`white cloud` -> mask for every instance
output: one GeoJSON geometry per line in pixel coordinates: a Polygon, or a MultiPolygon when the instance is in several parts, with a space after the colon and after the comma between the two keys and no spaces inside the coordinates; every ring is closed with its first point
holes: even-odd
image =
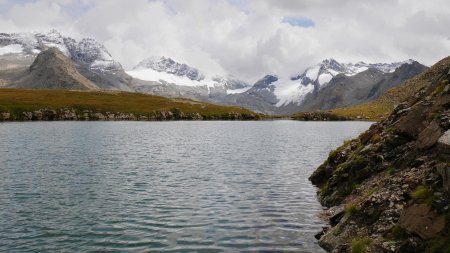
{"type": "Polygon", "coordinates": [[[338,60],[347,61],[390,62],[412,58],[430,65],[450,53],[450,2],[443,0],[426,1],[418,0],[382,0],[376,1],[342,0],[331,1],[319,0],[269,0],[265,1],[247,0],[135,0],[131,1],[119,0],[57,0],[23,1],[1,0],[0,6],[9,6],[0,15],[0,30],[4,32],[25,31],[43,31],[55,28],[66,34],[79,38],[85,36],[92,37],[105,44],[113,56],[128,69],[144,58],[154,55],[164,55],[189,64],[211,73],[228,73],[251,82],[269,73],[288,75],[300,72],[305,68],[325,58],[334,57],[338,60]],[[292,26],[282,20],[287,17],[310,20],[314,23],[313,27],[292,26]]]}

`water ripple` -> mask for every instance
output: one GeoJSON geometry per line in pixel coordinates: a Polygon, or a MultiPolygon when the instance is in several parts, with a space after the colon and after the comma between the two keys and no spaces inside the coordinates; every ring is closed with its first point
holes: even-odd
{"type": "Polygon", "coordinates": [[[329,151],[347,139],[355,136],[368,127],[367,123],[346,122],[338,123],[317,123],[286,121],[264,122],[56,122],[4,123],[0,124],[0,230],[0,252],[7,252],[184,252],[322,252],[313,236],[324,224],[316,217],[321,208],[316,199],[315,189],[307,180],[313,169],[321,163],[329,151]]]}

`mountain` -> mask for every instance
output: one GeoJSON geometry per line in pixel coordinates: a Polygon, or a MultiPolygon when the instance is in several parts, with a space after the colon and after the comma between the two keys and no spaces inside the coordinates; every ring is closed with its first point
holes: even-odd
{"type": "Polygon", "coordinates": [[[206,101],[210,102],[215,100],[218,97],[225,96],[230,93],[239,92],[252,87],[244,82],[230,76],[226,77],[217,76],[207,77],[199,70],[183,63],[179,63],[170,58],[164,57],[152,57],[142,61],[131,70],[126,73],[135,78],[131,86],[137,91],[145,93],[169,97],[184,97],[206,101]]]}
{"type": "Polygon", "coordinates": [[[342,117],[357,119],[360,118],[366,118],[374,121],[378,121],[387,117],[394,109],[398,105],[409,98],[415,96],[418,92],[426,87],[427,83],[420,80],[421,75],[418,75],[386,91],[381,95],[374,100],[356,105],[343,108],[339,108],[331,110],[331,112],[342,117]]]}
{"type": "MultiPolygon", "coordinates": [[[[57,47],[53,47],[39,53],[30,67],[23,70],[19,69],[16,73],[11,75],[14,71],[10,69],[9,72],[10,73],[7,87],[23,88],[54,89],[65,89],[90,90],[99,89],[99,87],[79,73],[77,69],[70,59],[68,59],[57,47]]],[[[4,77],[9,75],[1,75],[4,77]]]]}
{"type": "Polygon", "coordinates": [[[322,247],[329,252],[448,252],[450,248],[450,225],[449,221],[450,191],[450,57],[447,57],[415,77],[392,89],[380,97],[395,99],[397,105],[390,115],[380,122],[374,124],[357,138],[346,142],[339,148],[331,152],[327,160],[311,175],[310,179],[319,189],[319,201],[329,209],[325,212],[330,222],[330,226],[317,236],[322,247]],[[394,91],[400,91],[396,96],[394,91]]]}
{"type": "Polygon", "coordinates": [[[340,63],[335,60],[331,58],[324,60],[320,63],[307,69],[300,75],[291,78],[292,81],[300,80],[301,84],[306,85],[312,84],[319,87],[326,85],[332,78],[339,74],[342,74],[346,76],[352,76],[369,69],[375,69],[383,73],[388,73],[392,72],[397,68],[406,63],[411,63],[412,59],[404,62],[386,63],[380,63],[370,64],[362,62],[359,62],[355,64],[351,63],[340,63]]]}
{"type": "Polygon", "coordinates": [[[170,58],[162,57],[152,57],[142,61],[132,69],[135,70],[153,70],[157,72],[163,72],[168,74],[172,74],[179,77],[186,77],[191,80],[198,81],[204,79],[196,68],[191,67],[185,64],[176,62],[170,58]]]}
{"type": "Polygon", "coordinates": [[[287,114],[300,111],[313,110],[323,110],[352,105],[373,100],[389,88],[399,84],[404,80],[411,78],[423,71],[426,67],[417,62],[410,60],[404,62],[368,64],[361,62],[355,64],[349,63],[343,64],[331,59],[327,59],[318,64],[306,69],[302,74],[289,78],[282,78],[275,75],[269,75],[256,82],[252,88],[239,94],[233,94],[226,98],[226,103],[240,103],[244,106],[253,110],[271,114],[287,114]]]}
{"type": "Polygon", "coordinates": [[[91,39],[83,39],[79,41],[63,36],[55,30],[46,34],[38,33],[0,33],[0,86],[13,85],[20,86],[18,81],[34,61],[39,53],[53,47],[58,48],[74,65],[78,73],[90,81],[93,85],[81,85],[85,87],[94,87],[106,90],[132,91],[172,98],[181,97],[224,105],[242,106],[255,111],[270,114],[287,114],[308,110],[325,110],[354,105],[375,99],[388,89],[416,75],[426,68],[413,60],[403,62],[370,64],[362,62],[354,63],[340,63],[333,59],[327,59],[292,77],[279,76],[274,74],[265,76],[253,85],[248,84],[232,76],[210,75],[184,63],[180,63],[168,57],[150,57],[140,62],[132,69],[125,72],[120,63],[114,60],[104,46],[91,39]]]}
{"type": "Polygon", "coordinates": [[[326,110],[351,106],[373,100],[389,89],[396,86],[404,81],[413,77],[423,72],[427,67],[415,61],[410,61],[399,66],[392,72],[383,72],[375,68],[371,68],[353,75],[340,74],[331,79],[329,83],[324,87],[309,94],[305,97],[302,103],[302,110],[326,110]]]}
{"type": "Polygon", "coordinates": [[[62,36],[59,32],[53,30],[46,34],[38,33],[0,33],[0,70],[5,70],[18,69],[30,66],[39,53],[53,47],[57,48],[67,57],[72,60],[79,72],[88,79],[102,89],[131,91],[132,90],[129,86],[131,79],[124,71],[120,63],[114,60],[104,46],[91,39],[87,38],[77,41],[69,37],[62,36]]]}
{"type": "Polygon", "coordinates": [[[252,86],[231,77],[218,77],[208,78],[200,71],[183,63],[179,63],[168,57],[152,57],[142,61],[127,73],[134,78],[132,86],[136,91],[169,97],[183,97],[226,105],[236,105],[245,107],[258,112],[273,114],[285,114],[308,110],[328,109],[356,104],[373,100],[389,88],[423,71],[424,66],[412,60],[403,62],[370,64],[362,62],[354,63],[340,63],[333,59],[327,59],[307,69],[301,74],[289,78],[279,77],[275,75],[268,75],[258,81],[252,86]]]}

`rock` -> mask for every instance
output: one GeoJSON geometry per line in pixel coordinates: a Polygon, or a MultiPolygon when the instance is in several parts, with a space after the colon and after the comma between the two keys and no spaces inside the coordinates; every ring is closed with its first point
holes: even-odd
{"type": "Polygon", "coordinates": [[[345,213],[345,209],[343,205],[335,207],[330,211],[330,213],[331,215],[329,221],[330,219],[330,223],[333,227],[335,225],[341,220],[345,213]]]}
{"type": "Polygon", "coordinates": [[[438,215],[430,209],[429,205],[423,204],[415,204],[411,206],[403,210],[403,211],[398,222],[399,227],[409,233],[419,235],[422,239],[427,240],[435,237],[445,228],[445,219],[442,215],[438,215]]]}
{"type": "Polygon", "coordinates": [[[106,120],[112,121],[115,120],[115,115],[116,114],[107,112],[106,115],[106,120]]]}
{"type": "Polygon", "coordinates": [[[450,130],[447,130],[438,140],[437,142],[438,152],[441,157],[445,159],[450,160],[450,130]]]}
{"type": "Polygon", "coordinates": [[[32,120],[40,120],[38,121],[42,120],[43,114],[41,110],[36,110],[38,111],[35,111],[31,114],[33,114],[32,118],[34,119],[32,120]]]}
{"type": "Polygon", "coordinates": [[[8,112],[4,112],[0,113],[0,119],[3,120],[9,120],[11,116],[12,115],[8,112]]]}
{"type": "Polygon", "coordinates": [[[449,94],[450,88],[450,84],[447,84],[443,90],[443,93],[447,94],[448,92],[449,94]]]}
{"type": "Polygon", "coordinates": [[[314,235],[316,236],[314,236],[317,240],[321,240],[320,239],[325,233],[327,229],[327,227],[324,227],[321,231],[314,235]]]}
{"type": "Polygon", "coordinates": [[[439,123],[435,121],[434,121],[430,124],[419,134],[418,139],[418,148],[423,149],[427,149],[436,144],[436,143],[443,133],[443,131],[439,125],[439,123]]]}
{"type": "Polygon", "coordinates": [[[62,120],[77,120],[77,116],[74,110],[73,109],[69,109],[65,108],[66,109],[61,109],[60,112],[59,119],[62,120]]]}
{"type": "Polygon", "coordinates": [[[92,116],[92,119],[97,120],[105,120],[106,118],[102,113],[97,112],[96,114],[95,112],[92,116]]]}
{"type": "Polygon", "coordinates": [[[407,114],[402,117],[395,125],[398,132],[407,137],[413,139],[425,128],[424,120],[426,119],[426,115],[424,111],[424,107],[422,106],[417,105],[409,110],[407,114]]]}
{"type": "Polygon", "coordinates": [[[54,120],[57,116],[57,112],[54,110],[50,109],[46,109],[44,110],[43,111],[43,119],[46,120],[54,120]]]}
{"type": "Polygon", "coordinates": [[[422,243],[420,239],[416,237],[411,237],[413,238],[408,238],[408,240],[404,241],[397,250],[396,252],[401,253],[407,252],[410,253],[423,253],[420,248],[421,243],[422,243]]]}
{"type": "Polygon", "coordinates": [[[440,175],[443,181],[443,187],[445,191],[450,192],[450,167],[445,163],[441,163],[436,166],[438,174],[440,175]]]}
{"type": "Polygon", "coordinates": [[[23,120],[32,120],[33,116],[33,113],[31,112],[24,112],[22,113],[23,117],[23,120]]]}

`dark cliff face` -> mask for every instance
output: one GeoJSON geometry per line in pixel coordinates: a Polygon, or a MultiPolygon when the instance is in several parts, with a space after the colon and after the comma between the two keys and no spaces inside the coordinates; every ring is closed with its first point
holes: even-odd
{"type": "Polygon", "coordinates": [[[319,187],[319,199],[322,204],[330,208],[328,212],[331,226],[318,241],[322,247],[331,252],[350,252],[359,248],[371,252],[449,252],[450,248],[449,220],[450,214],[450,87],[449,81],[450,57],[447,57],[416,77],[406,82],[405,89],[423,86],[421,90],[399,105],[387,119],[374,125],[356,139],[346,142],[343,146],[331,152],[328,160],[317,169],[309,179],[319,187]]]}

